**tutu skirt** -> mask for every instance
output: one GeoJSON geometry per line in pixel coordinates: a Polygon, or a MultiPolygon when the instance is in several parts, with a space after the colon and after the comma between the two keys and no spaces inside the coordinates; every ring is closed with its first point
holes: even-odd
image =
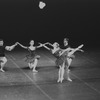
{"type": "Polygon", "coordinates": [[[62,66],[64,62],[66,67],[67,65],[68,67],[68,62],[66,56],[61,56],[57,58],[55,62],[57,66],[62,66]]]}
{"type": "Polygon", "coordinates": [[[29,63],[34,63],[35,59],[38,59],[39,61],[40,57],[40,56],[35,54],[33,55],[29,55],[31,54],[27,55],[26,55],[25,59],[26,57],[25,61],[29,63]]]}

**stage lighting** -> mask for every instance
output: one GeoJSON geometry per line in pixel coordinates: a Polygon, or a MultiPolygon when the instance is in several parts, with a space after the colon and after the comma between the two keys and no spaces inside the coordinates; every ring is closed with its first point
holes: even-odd
{"type": "Polygon", "coordinates": [[[42,9],[47,5],[42,1],[40,1],[39,4],[39,8],[42,9]]]}

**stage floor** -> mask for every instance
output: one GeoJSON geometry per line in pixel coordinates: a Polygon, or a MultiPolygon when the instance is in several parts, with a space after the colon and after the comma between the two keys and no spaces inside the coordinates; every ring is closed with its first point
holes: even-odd
{"type": "Polygon", "coordinates": [[[24,60],[24,58],[27,52],[25,51],[15,51],[6,54],[8,59],[8,61],[4,69],[6,73],[0,72],[0,100],[100,100],[100,54],[99,50],[88,50],[90,51],[86,51],[83,53],[79,52],[75,53],[76,57],[73,61],[70,68],[70,76],[73,81],[72,82],[68,82],[66,79],[66,73],[65,76],[65,81],[64,79],[63,83],[57,83],[58,73],[58,69],[55,65],[55,59],[49,52],[45,51],[37,51],[37,52],[41,57],[40,59],[37,67],[38,73],[33,73],[32,70],[29,69],[27,64],[24,60]]]}

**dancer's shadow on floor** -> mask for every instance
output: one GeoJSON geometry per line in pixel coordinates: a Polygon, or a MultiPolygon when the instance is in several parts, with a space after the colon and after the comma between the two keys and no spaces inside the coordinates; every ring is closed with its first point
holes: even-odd
{"type": "MultiPolygon", "coordinates": [[[[37,65],[36,70],[41,71],[50,71],[55,70],[60,68],[57,66],[38,66],[37,65]]],[[[27,66],[23,66],[25,67],[21,67],[22,70],[32,70],[27,66]]],[[[78,68],[75,68],[77,67],[72,66],[71,66],[68,68],[72,71],[78,68]]]]}
{"type": "Polygon", "coordinates": [[[20,69],[29,70],[31,69],[27,66],[25,66],[20,69]]]}
{"type": "MultiPolygon", "coordinates": [[[[57,66],[38,66],[37,65],[36,70],[45,71],[50,71],[55,70],[60,68],[57,66]]],[[[19,72],[20,70],[18,69],[27,70],[32,70],[27,66],[22,66],[24,67],[16,68],[4,67],[4,71],[7,72],[5,71],[14,72],[19,72]]],[[[72,71],[76,69],[77,69],[77,67],[71,66],[68,68],[72,71]]]]}
{"type": "Polygon", "coordinates": [[[16,73],[20,73],[20,72],[19,68],[13,68],[9,67],[5,67],[2,69],[6,72],[16,73]]]}
{"type": "Polygon", "coordinates": [[[69,68],[71,71],[76,69],[76,67],[72,66],[69,67],[69,68]]]}

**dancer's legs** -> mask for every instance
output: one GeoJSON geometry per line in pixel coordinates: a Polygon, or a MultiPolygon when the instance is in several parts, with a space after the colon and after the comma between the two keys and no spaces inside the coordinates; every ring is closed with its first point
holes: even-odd
{"type": "Polygon", "coordinates": [[[33,72],[38,72],[36,69],[38,63],[38,59],[35,59],[33,63],[31,63],[32,69],[33,67],[33,72]]]}
{"type": "Polygon", "coordinates": [[[64,62],[61,68],[61,78],[60,83],[61,81],[61,84],[64,79],[64,75],[65,69],[64,71],[65,67],[65,63],[64,62]]]}
{"type": "Polygon", "coordinates": [[[60,82],[61,78],[61,66],[59,66],[58,77],[57,83],[58,82],[60,82]]]}
{"type": "Polygon", "coordinates": [[[4,67],[7,62],[7,58],[5,57],[0,57],[1,62],[0,63],[1,63],[0,68],[1,66],[0,70],[3,72],[5,71],[3,69],[4,67]]]}

